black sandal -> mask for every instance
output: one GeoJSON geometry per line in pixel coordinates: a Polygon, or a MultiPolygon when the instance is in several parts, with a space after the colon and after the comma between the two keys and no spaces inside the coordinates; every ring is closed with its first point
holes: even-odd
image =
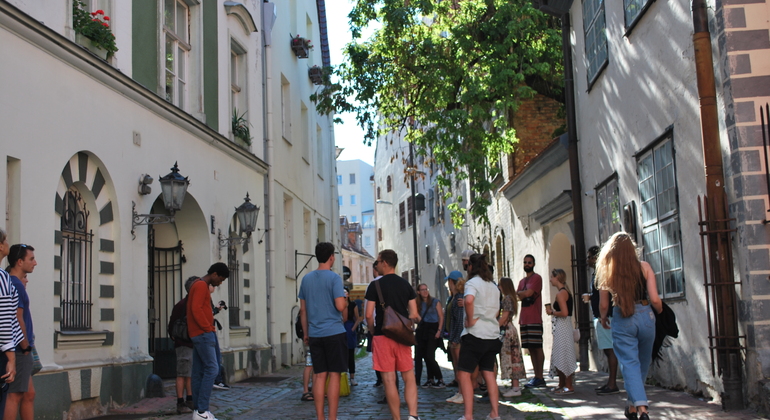
{"type": "Polygon", "coordinates": [[[301,401],[314,401],[314,398],[312,393],[310,392],[306,392],[308,393],[304,393],[301,398],[301,401]]]}
{"type": "Polygon", "coordinates": [[[629,411],[629,406],[626,406],[624,413],[625,417],[629,420],[638,420],[638,417],[637,412],[633,412],[633,413],[629,411]]]}

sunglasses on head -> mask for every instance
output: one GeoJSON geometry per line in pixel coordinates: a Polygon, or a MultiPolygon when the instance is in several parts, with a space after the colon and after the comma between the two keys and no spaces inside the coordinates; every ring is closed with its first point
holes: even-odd
{"type": "Polygon", "coordinates": [[[13,245],[18,247],[17,251],[15,255],[15,259],[19,259],[20,258],[22,249],[26,249],[28,245],[24,244],[19,244],[17,245],[13,245]]]}

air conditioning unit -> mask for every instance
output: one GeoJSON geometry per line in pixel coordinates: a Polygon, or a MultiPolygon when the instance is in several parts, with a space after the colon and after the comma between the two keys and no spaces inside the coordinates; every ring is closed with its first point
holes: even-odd
{"type": "Polygon", "coordinates": [[[569,12],[573,2],[573,0],[533,0],[532,2],[534,7],[543,12],[557,17],[560,17],[569,12]]]}

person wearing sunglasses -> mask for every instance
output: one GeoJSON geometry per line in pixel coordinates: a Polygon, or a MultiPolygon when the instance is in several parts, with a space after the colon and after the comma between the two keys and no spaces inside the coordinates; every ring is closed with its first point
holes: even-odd
{"type": "MultiPolygon", "coordinates": [[[[11,282],[9,274],[0,267],[0,369],[4,368],[4,373],[0,375],[0,379],[3,383],[0,395],[0,412],[4,412],[8,385],[16,380],[16,354],[15,350],[21,343],[24,337],[16,315],[19,301],[18,292],[11,282]]],[[[0,227],[0,261],[10,254],[10,246],[7,240],[7,233],[0,227]]]]}

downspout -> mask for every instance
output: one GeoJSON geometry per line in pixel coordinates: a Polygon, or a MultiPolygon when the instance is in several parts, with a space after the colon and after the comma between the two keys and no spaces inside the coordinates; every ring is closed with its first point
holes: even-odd
{"type": "MultiPolygon", "coordinates": [[[[694,33],[693,38],[698,93],[700,100],[700,109],[708,211],[706,215],[706,224],[711,232],[725,232],[729,229],[724,186],[723,159],[719,134],[715,79],[713,71],[713,57],[711,39],[708,24],[707,4],[705,0],[693,0],[692,8],[694,33]]],[[[716,309],[716,319],[718,327],[717,347],[718,363],[722,378],[724,390],[722,397],[723,408],[727,410],[738,410],[744,407],[742,376],[742,360],[740,348],[737,312],[737,298],[730,265],[732,250],[728,235],[708,235],[710,262],[715,277],[710,280],[715,287],[716,309]]]]}
{"type": "MultiPolygon", "coordinates": [[[[582,187],[580,178],[578,140],[576,125],[575,101],[573,71],[570,37],[570,13],[566,13],[561,17],[562,29],[562,43],[564,66],[564,78],[565,104],[567,119],[569,165],[571,185],[571,195],[573,210],[575,249],[575,262],[577,266],[577,288],[576,295],[581,296],[588,291],[586,252],[584,233],[582,197],[582,187]]],[[[591,323],[589,319],[588,306],[580,304],[578,308],[578,325],[580,332],[579,353],[580,371],[589,371],[589,349],[588,344],[590,336],[590,329],[591,323]]]]}
{"type": "Polygon", "coordinates": [[[272,65],[271,32],[275,16],[275,7],[273,3],[265,2],[262,9],[263,13],[264,30],[262,31],[264,38],[264,57],[263,61],[264,93],[264,113],[265,125],[264,142],[266,161],[268,165],[268,176],[266,182],[266,192],[265,203],[267,216],[265,221],[266,263],[266,294],[265,298],[266,310],[267,340],[271,350],[271,371],[276,371],[276,360],[275,347],[273,339],[273,332],[274,324],[272,310],[272,298],[274,290],[273,280],[275,276],[275,267],[273,263],[275,256],[274,240],[272,242],[272,234],[275,230],[275,211],[274,200],[275,194],[274,187],[275,183],[274,176],[274,149],[272,137],[273,133],[273,125],[272,84],[273,80],[272,73],[272,65]]]}

